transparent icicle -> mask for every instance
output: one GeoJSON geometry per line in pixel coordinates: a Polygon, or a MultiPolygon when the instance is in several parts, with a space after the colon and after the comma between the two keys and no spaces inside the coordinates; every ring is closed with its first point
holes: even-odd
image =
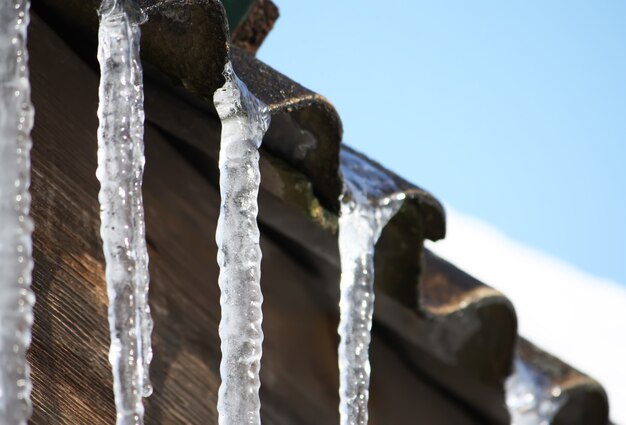
{"type": "Polygon", "coordinates": [[[520,359],[515,359],[514,372],[508,379],[505,386],[506,392],[506,403],[511,417],[512,425],[549,425],[564,401],[564,397],[560,388],[556,386],[549,385],[548,379],[544,376],[526,366],[520,359]]]}
{"type": "Polygon", "coordinates": [[[400,208],[405,197],[401,194],[380,198],[372,198],[366,191],[368,181],[360,181],[361,177],[346,165],[348,154],[342,151],[342,172],[346,186],[346,191],[342,197],[341,210],[339,221],[339,247],[341,259],[340,306],[340,321],[338,330],[340,337],[339,351],[340,389],[340,425],[367,425],[370,375],[369,351],[374,303],[374,251],[375,245],[384,227],[400,208]]]}
{"type": "Polygon", "coordinates": [[[244,83],[237,78],[229,62],[224,69],[226,84],[215,92],[214,102],[222,124],[221,148],[219,157],[221,205],[216,235],[220,271],[219,280],[222,315],[219,330],[221,340],[222,358],[220,369],[222,382],[218,394],[219,425],[260,425],[259,376],[263,337],[262,324],[262,296],[260,284],[261,251],[259,244],[260,235],[257,223],[258,204],[257,199],[260,181],[259,160],[259,148],[270,121],[269,109],[250,93],[244,83]]]}
{"type": "Polygon", "coordinates": [[[142,397],[148,397],[152,391],[149,375],[149,365],[152,355],[150,338],[153,326],[148,303],[148,290],[149,280],[143,204],[141,188],[145,161],[143,140],[144,124],[142,68],[139,55],[140,41],[140,24],[146,19],[141,10],[132,0],[103,0],[99,11],[100,17],[98,59],[101,66],[98,142],[98,163],[97,176],[101,185],[99,196],[101,211],[101,234],[106,262],[106,276],[109,301],[109,323],[111,334],[111,344],[109,356],[113,371],[115,399],[118,425],[142,424],[144,410],[142,397]]]}
{"type": "Polygon", "coordinates": [[[25,425],[32,411],[30,396],[31,390],[30,370],[25,356],[30,345],[35,297],[30,287],[33,263],[32,258],[32,236],[33,224],[30,215],[30,151],[32,144],[30,133],[33,123],[34,112],[30,99],[30,89],[28,67],[28,54],[26,44],[30,2],[26,0],[5,0],[0,3],[0,423],[6,425],[25,425]]]}

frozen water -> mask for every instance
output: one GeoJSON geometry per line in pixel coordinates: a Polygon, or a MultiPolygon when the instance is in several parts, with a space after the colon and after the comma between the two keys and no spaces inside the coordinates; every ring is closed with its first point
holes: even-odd
{"type": "Polygon", "coordinates": [[[106,276],[109,301],[109,321],[111,336],[109,359],[113,368],[114,390],[118,425],[142,424],[144,408],[142,397],[151,395],[152,389],[149,378],[149,366],[152,355],[150,338],[153,326],[148,303],[148,256],[146,247],[144,214],[141,187],[145,160],[143,138],[144,124],[142,68],[139,55],[140,35],[139,25],[146,19],[144,15],[132,0],[103,0],[99,11],[100,17],[98,57],[101,68],[98,143],[98,166],[97,175],[101,185],[99,196],[101,211],[101,234],[106,262],[106,276]]]}
{"type": "Polygon", "coordinates": [[[33,321],[33,306],[35,299],[31,288],[33,223],[29,214],[31,200],[29,191],[30,181],[30,151],[32,144],[30,136],[34,113],[31,103],[28,67],[28,54],[26,44],[30,2],[26,0],[9,0],[0,2],[0,325],[0,422],[4,425],[25,425],[32,411],[30,396],[31,390],[30,370],[25,356],[31,341],[31,328],[33,321]]]}
{"type": "Polygon", "coordinates": [[[560,387],[549,385],[548,379],[536,371],[532,370],[528,367],[520,360],[516,358],[515,363],[515,371],[508,379],[506,383],[506,402],[512,421],[512,425],[549,425],[558,410],[564,401],[560,387]]]}
{"type": "Polygon", "coordinates": [[[342,151],[341,163],[346,190],[342,198],[341,213],[339,220],[339,247],[341,259],[340,308],[340,322],[338,330],[340,336],[339,355],[340,383],[340,425],[367,425],[370,375],[369,351],[374,303],[374,251],[375,245],[384,227],[400,208],[404,199],[403,193],[375,198],[368,190],[368,186],[375,192],[387,183],[383,174],[377,171],[379,179],[372,180],[377,174],[363,168],[367,164],[346,150],[342,151]]]}
{"type": "Polygon", "coordinates": [[[219,158],[221,205],[216,235],[220,272],[219,279],[222,315],[219,330],[221,340],[222,358],[220,369],[222,381],[218,396],[219,425],[260,425],[259,376],[263,337],[262,324],[262,294],[260,284],[260,272],[261,254],[257,221],[258,206],[257,201],[260,179],[258,148],[269,125],[270,119],[268,108],[253,95],[234,73],[232,66],[229,62],[224,69],[226,84],[215,92],[214,102],[222,123],[221,145],[219,158]]]}

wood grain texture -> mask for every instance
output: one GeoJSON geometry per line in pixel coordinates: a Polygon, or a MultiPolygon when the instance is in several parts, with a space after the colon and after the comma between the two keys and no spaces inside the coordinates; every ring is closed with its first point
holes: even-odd
{"type": "MultiPolygon", "coordinates": [[[[33,154],[33,215],[36,222],[34,288],[37,298],[33,343],[29,354],[32,365],[34,408],[32,424],[110,424],[114,422],[111,370],[107,360],[108,342],[103,256],[100,245],[96,171],[96,116],[98,75],[76,57],[43,22],[34,15],[30,35],[33,100],[37,110],[33,154]]],[[[214,234],[218,211],[218,193],[161,134],[148,125],[146,132],[147,161],[144,188],[151,277],[151,306],[155,322],[153,341],[155,356],[151,368],[156,393],[146,402],[146,424],[215,424],[220,352],[217,331],[219,318],[216,252],[214,234]]],[[[265,333],[261,397],[264,424],[338,424],[337,368],[336,364],[337,272],[315,262],[302,261],[280,237],[266,233],[262,236],[265,333]]],[[[416,372],[378,330],[373,335],[371,424],[453,423],[461,425],[485,422],[416,372]]]]}

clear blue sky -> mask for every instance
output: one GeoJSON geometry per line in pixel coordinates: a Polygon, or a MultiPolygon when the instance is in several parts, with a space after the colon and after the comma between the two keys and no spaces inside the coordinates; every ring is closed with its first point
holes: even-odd
{"type": "Polygon", "coordinates": [[[259,53],[259,58],[302,84],[326,96],[337,108],[345,125],[344,141],[374,158],[411,181],[427,189],[455,209],[488,222],[515,239],[563,259],[592,274],[626,282],[626,0],[420,1],[275,0],[281,10],[281,18],[259,53]]]}

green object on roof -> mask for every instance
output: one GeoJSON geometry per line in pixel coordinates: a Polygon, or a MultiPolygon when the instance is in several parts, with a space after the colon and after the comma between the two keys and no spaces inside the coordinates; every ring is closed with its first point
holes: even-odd
{"type": "Polygon", "coordinates": [[[253,4],[257,0],[221,0],[225,8],[227,15],[228,22],[231,32],[244,20],[248,12],[253,4]]]}

